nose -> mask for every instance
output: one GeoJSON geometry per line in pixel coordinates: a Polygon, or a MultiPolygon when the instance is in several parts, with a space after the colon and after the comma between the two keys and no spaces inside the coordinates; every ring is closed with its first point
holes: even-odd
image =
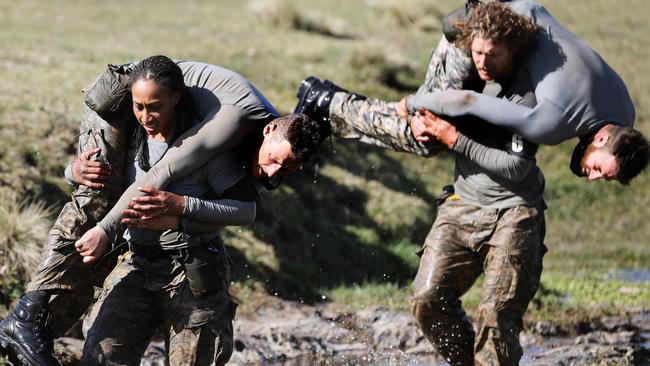
{"type": "Polygon", "coordinates": [[[476,66],[479,68],[483,67],[485,63],[485,56],[481,55],[477,56],[476,55],[475,60],[476,66]]]}
{"type": "Polygon", "coordinates": [[[151,121],[151,115],[147,110],[146,108],[141,111],[140,120],[143,123],[147,123],[151,121]]]}
{"type": "Polygon", "coordinates": [[[589,181],[593,181],[599,179],[603,177],[603,174],[600,172],[595,170],[591,170],[589,173],[588,178],[589,181]]]}
{"type": "Polygon", "coordinates": [[[279,164],[270,164],[268,165],[267,165],[265,170],[268,177],[271,178],[277,175],[281,167],[281,165],[279,164]]]}

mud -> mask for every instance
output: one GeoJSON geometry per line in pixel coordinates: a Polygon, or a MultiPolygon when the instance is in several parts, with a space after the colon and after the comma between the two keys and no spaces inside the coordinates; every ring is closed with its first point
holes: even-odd
{"type": "MultiPolygon", "coordinates": [[[[376,365],[380,366],[397,365],[424,366],[447,365],[423,337],[410,314],[377,307],[356,311],[335,311],[332,306],[311,306],[285,301],[277,301],[238,317],[235,322],[235,349],[230,365],[376,365]]],[[[623,314],[593,319],[575,329],[567,329],[566,325],[538,322],[531,326],[520,336],[525,352],[520,364],[529,366],[548,365],[650,365],[650,310],[639,308],[630,308],[623,314]],[[569,338],[565,334],[576,334],[569,338]]],[[[64,365],[75,365],[80,352],[82,340],[63,338],[57,341],[56,350],[64,365]]],[[[163,342],[158,341],[152,343],[141,365],[165,365],[163,342]]]]}

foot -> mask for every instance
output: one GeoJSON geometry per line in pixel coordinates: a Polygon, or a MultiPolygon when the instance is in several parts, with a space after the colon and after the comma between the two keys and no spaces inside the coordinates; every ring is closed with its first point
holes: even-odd
{"type": "Polygon", "coordinates": [[[41,303],[22,297],[14,309],[13,312],[0,322],[0,345],[2,348],[2,353],[6,355],[15,362],[17,361],[21,364],[26,365],[60,366],[59,361],[53,356],[53,337],[50,327],[50,319],[51,315],[48,309],[47,303],[41,303]]]}
{"type": "Polygon", "coordinates": [[[329,106],[334,92],[331,91],[329,87],[316,77],[310,76],[303,80],[300,85],[297,94],[298,102],[294,110],[294,113],[302,113],[317,121],[329,122],[329,106]]]}

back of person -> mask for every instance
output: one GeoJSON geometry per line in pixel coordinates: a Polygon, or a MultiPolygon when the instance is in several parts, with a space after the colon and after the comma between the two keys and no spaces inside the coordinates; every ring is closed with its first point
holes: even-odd
{"type": "Polygon", "coordinates": [[[561,110],[567,125],[573,125],[576,133],[581,136],[595,130],[607,122],[630,127],[634,124],[635,113],[634,106],[624,82],[616,72],[592,49],[551,16],[545,8],[534,0],[519,0],[506,3],[516,12],[533,19],[540,28],[537,47],[528,58],[527,64],[539,103],[551,103],[561,110]],[[571,84],[570,88],[564,87],[571,84]]]}

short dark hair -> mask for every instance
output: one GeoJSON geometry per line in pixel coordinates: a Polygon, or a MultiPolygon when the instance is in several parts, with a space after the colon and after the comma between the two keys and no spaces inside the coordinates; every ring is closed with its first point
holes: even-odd
{"type": "Polygon", "coordinates": [[[278,132],[291,144],[292,150],[297,161],[302,162],[307,162],[318,149],[327,136],[331,135],[331,128],[329,123],[320,123],[304,114],[290,114],[275,119],[273,122],[278,125],[278,132]]]}
{"type": "Polygon", "coordinates": [[[605,147],[616,157],[617,165],[616,179],[626,186],[636,176],[646,168],[650,159],[650,146],[648,140],[641,132],[630,127],[617,126],[613,125],[609,129],[610,136],[605,147]]]}

